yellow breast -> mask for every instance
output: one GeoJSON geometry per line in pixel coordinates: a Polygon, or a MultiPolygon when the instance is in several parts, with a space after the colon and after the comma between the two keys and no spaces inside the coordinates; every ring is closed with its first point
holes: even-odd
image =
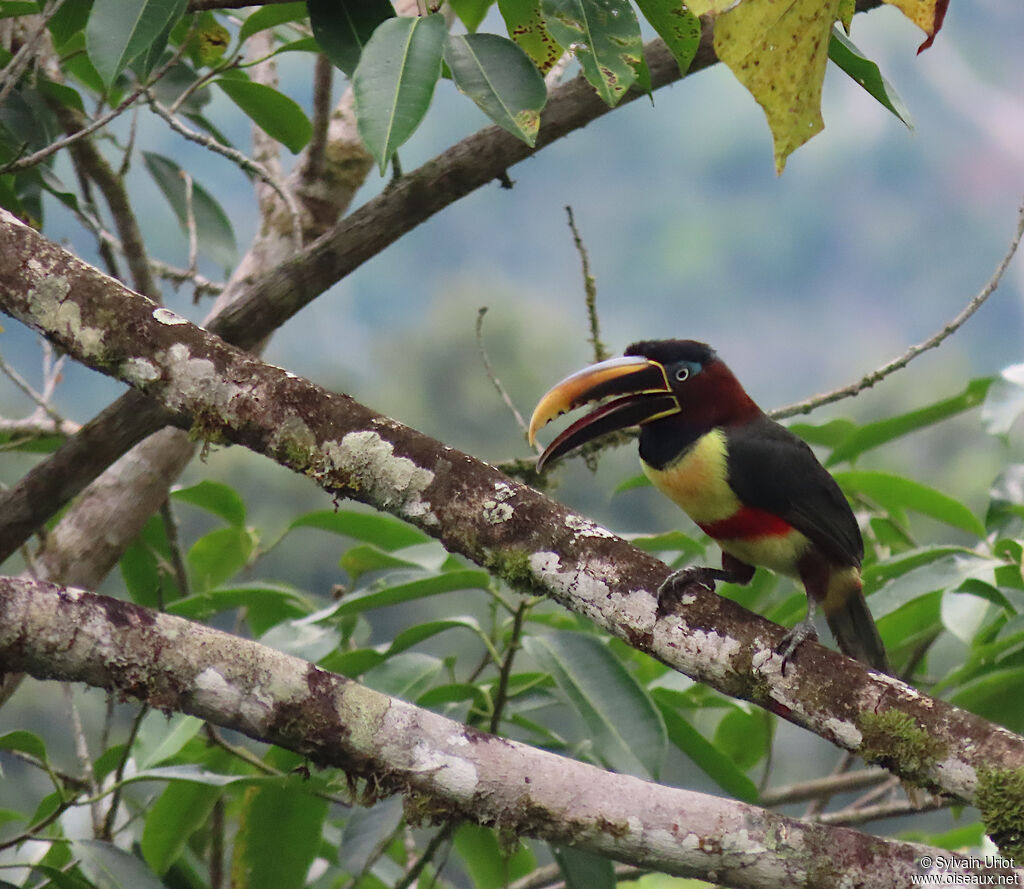
{"type": "Polygon", "coordinates": [[[700,438],[679,459],[662,469],[656,469],[644,463],[643,470],[654,486],[679,506],[698,524],[708,524],[728,518],[735,514],[741,505],[728,483],[727,449],[724,430],[714,429],[700,438]]]}

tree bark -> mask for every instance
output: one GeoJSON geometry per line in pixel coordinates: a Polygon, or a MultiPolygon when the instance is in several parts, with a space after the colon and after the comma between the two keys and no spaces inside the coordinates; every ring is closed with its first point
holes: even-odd
{"type": "MultiPolygon", "coordinates": [[[[157,708],[193,714],[216,725],[302,753],[319,766],[333,766],[371,781],[377,792],[426,797],[422,807],[436,819],[467,819],[679,876],[694,877],[741,889],[778,889],[781,885],[824,889],[854,885],[863,889],[907,889],[923,860],[956,859],[956,874],[975,875],[964,858],[928,847],[870,836],[851,829],[806,823],[750,805],[606,771],[471,728],[320,669],[300,659],[208,627],[121,601],[26,579],[0,578],[0,667],[46,678],[80,681],[136,697],[157,708]]],[[[975,874],[980,880],[995,871],[986,869],[975,874]]]]}
{"type": "Polygon", "coordinates": [[[374,412],[345,395],[334,394],[246,353],[100,274],[5,213],[0,213],[0,309],[44,334],[79,361],[136,386],[200,438],[243,445],[305,475],[331,493],[350,497],[409,521],[514,586],[547,595],[666,664],[729,695],[747,699],[844,748],[887,766],[908,780],[968,802],[975,800],[981,770],[1015,769],[1024,765],[1024,739],[812,642],[805,643],[785,677],[776,651],[784,630],[698,585],[687,591],[677,614],[656,617],[656,591],[669,572],[664,564],[588,520],[478,460],[374,412]]]}

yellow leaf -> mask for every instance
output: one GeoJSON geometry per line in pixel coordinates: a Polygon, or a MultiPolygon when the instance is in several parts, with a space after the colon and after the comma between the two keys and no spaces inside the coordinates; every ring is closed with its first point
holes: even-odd
{"type": "Polygon", "coordinates": [[[884,0],[888,3],[898,8],[913,22],[925,32],[927,38],[918,49],[919,53],[931,46],[937,33],[941,28],[947,9],[949,0],[884,0]]]}
{"type": "Polygon", "coordinates": [[[689,0],[684,5],[695,15],[699,17],[709,13],[717,14],[722,12],[736,4],[737,0],[689,0]]]}
{"type": "Polygon", "coordinates": [[[780,174],[789,154],[825,127],[820,113],[821,95],[832,25],[838,16],[839,0],[744,0],[715,19],[714,45],[718,56],[751,93],[764,110],[773,136],[776,171],[780,174]]]}

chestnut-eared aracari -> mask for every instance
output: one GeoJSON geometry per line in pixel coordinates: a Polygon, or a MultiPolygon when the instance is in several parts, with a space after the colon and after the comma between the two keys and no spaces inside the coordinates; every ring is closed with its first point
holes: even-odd
{"type": "Polygon", "coordinates": [[[863,597],[860,568],[864,548],[857,522],[840,488],[803,440],[766,416],[711,347],[693,340],[640,341],[626,349],[624,357],[603,361],[565,378],[542,397],[531,419],[529,435],[532,444],[539,428],[564,412],[599,401],[600,405],[559,434],[541,455],[538,469],[602,434],[639,425],[639,448],[643,470],[655,487],[675,502],[722,550],[722,569],[691,567],[672,574],[659,591],[659,612],[664,612],[677,594],[695,582],[713,590],[717,580],[747,584],[758,565],[802,581],[808,598],[808,615],[789,632],[779,649],[786,664],[803,640],[816,637],[813,616],[820,605],[841,650],[881,671],[891,672],[879,634],[863,597]]]}

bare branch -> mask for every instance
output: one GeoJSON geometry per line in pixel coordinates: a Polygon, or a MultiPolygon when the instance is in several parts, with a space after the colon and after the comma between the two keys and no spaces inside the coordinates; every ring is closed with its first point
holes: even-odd
{"type": "Polygon", "coordinates": [[[1019,209],[1016,227],[1013,233],[1008,250],[1000,261],[988,282],[967,304],[958,315],[932,336],[918,345],[913,346],[901,355],[852,384],[770,412],[772,417],[779,419],[804,414],[824,405],[857,395],[904,367],[921,354],[937,347],[958,330],[988,299],[998,287],[1006,270],[1013,258],[1024,235],[1024,203],[1019,209]]]}
{"type": "Polygon", "coordinates": [[[65,148],[103,128],[127,110],[151,87],[157,82],[178,62],[189,45],[185,39],[166,62],[155,70],[146,82],[138,85],[114,108],[105,114],[101,115],[79,130],[51,144],[28,156],[17,158],[0,168],[0,175],[31,167],[38,164],[65,148]]]}
{"type": "Polygon", "coordinates": [[[252,173],[268,184],[282,200],[292,218],[293,237],[297,246],[301,244],[301,215],[297,204],[284,186],[266,167],[237,149],[224,145],[213,138],[193,130],[168,111],[151,93],[147,93],[147,98],[151,107],[168,125],[172,129],[184,138],[228,159],[245,171],[252,173]]]}
{"type": "MultiPolygon", "coordinates": [[[[617,774],[476,730],[320,669],[300,659],[202,625],[87,592],[22,579],[0,578],[0,663],[6,669],[25,670],[40,678],[73,679],[124,692],[164,709],[190,713],[215,724],[301,753],[320,765],[335,766],[373,781],[378,791],[426,794],[447,817],[497,825],[513,833],[563,843],[626,863],[746,889],[777,889],[781,884],[823,889],[854,882],[863,889],[905,889],[918,872],[918,860],[936,850],[821,824],[809,824],[746,804],[617,774]],[[828,868],[820,866],[823,849],[828,849],[828,868]],[[265,676],[275,677],[268,691],[265,676]]],[[[971,862],[959,860],[957,873],[971,873],[971,862]]]]}
{"type": "Polygon", "coordinates": [[[868,759],[885,749],[885,764],[908,780],[971,802],[978,789],[979,769],[1024,768],[1024,739],[810,641],[801,646],[798,664],[783,677],[777,649],[785,630],[696,584],[690,588],[678,614],[656,615],[656,591],[670,571],[665,564],[583,517],[500,473],[493,467],[374,412],[343,395],[334,394],[229,345],[215,335],[139,297],[84,264],[73,279],[53,273],[45,239],[28,229],[22,237],[0,238],[0,308],[46,335],[79,361],[138,387],[178,424],[191,425],[205,438],[241,444],[317,481],[327,491],[352,498],[402,518],[518,588],[549,597],[666,664],[726,694],[743,698],[868,759]],[[929,753],[913,750],[904,760],[880,717],[888,711],[911,724],[929,753]],[[122,321],[114,329],[101,326],[112,316],[122,321]],[[76,324],[66,324],[71,305],[76,324]]]}
{"type": "Polygon", "coordinates": [[[479,352],[487,375],[502,401],[509,409],[525,437],[528,431],[528,425],[514,403],[493,369],[483,341],[483,320],[489,308],[485,306],[478,309],[475,330],[475,334],[479,352]]]}
{"type": "Polygon", "coordinates": [[[574,244],[580,257],[586,309],[590,334],[589,341],[592,347],[595,362],[599,362],[609,358],[610,354],[600,337],[600,326],[596,303],[597,293],[595,279],[590,270],[589,255],[577,228],[572,207],[567,205],[565,209],[568,217],[568,224],[572,233],[574,244]]]}

